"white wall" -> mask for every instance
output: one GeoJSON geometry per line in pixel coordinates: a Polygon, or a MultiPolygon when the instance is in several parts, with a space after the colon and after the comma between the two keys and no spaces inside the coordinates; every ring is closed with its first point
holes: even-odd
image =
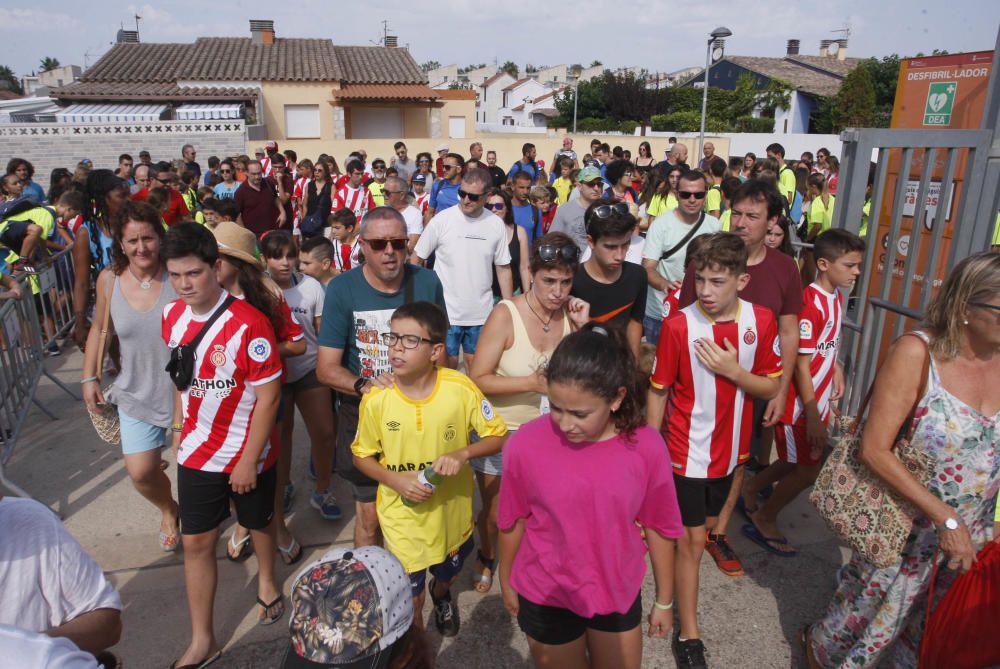
{"type": "Polygon", "coordinates": [[[494,81],[486,89],[480,88],[482,92],[480,96],[480,112],[485,113],[485,123],[490,124],[500,124],[501,120],[499,112],[503,104],[503,88],[513,83],[515,79],[505,72],[504,74],[494,81]]]}
{"type": "MultiPolygon", "coordinates": [[[[821,147],[828,148],[832,155],[842,158],[842,143],[838,135],[808,134],[752,133],[706,133],[706,141],[711,137],[721,137],[729,140],[729,155],[740,156],[752,151],[759,157],[765,156],[765,150],[768,145],[774,142],[780,143],[785,149],[787,159],[798,159],[805,150],[814,153],[821,147]]],[[[665,138],[671,136],[693,139],[697,146],[698,133],[657,132],[647,131],[647,136],[652,137],[665,138]]]]}

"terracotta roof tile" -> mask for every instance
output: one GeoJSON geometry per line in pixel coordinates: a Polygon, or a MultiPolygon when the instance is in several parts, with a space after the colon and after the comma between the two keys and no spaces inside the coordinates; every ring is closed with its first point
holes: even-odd
{"type": "Polygon", "coordinates": [[[809,94],[821,96],[833,96],[839,91],[842,76],[820,71],[813,68],[784,58],[761,57],[730,56],[725,59],[734,64],[772,79],[780,79],[790,84],[795,88],[809,94]]]}
{"type": "Polygon", "coordinates": [[[177,100],[186,99],[209,100],[225,100],[232,99],[245,100],[254,98],[258,92],[254,87],[180,87],[171,82],[138,83],[126,82],[108,82],[78,81],[52,91],[50,96],[63,100],[86,100],[124,98],[139,100],[177,100]]]}
{"type": "Polygon", "coordinates": [[[440,98],[439,91],[435,91],[425,84],[350,84],[332,92],[335,97],[344,100],[417,100],[436,99],[440,98]]]}
{"type": "Polygon", "coordinates": [[[855,58],[846,58],[842,61],[835,57],[804,55],[796,55],[786,56],[785,59],[803,64],[810,67],[828,72],[836,76],[843,78],[859,65],[863,59],[855,58]]]}
{"type": "Polygon", "coordinates": [[[524,83],[530,80],[530,78],[521,78],[504,88],[503,91],[509,91],[514,89],[518,87],[524,83]]]}
{"type": "Polygon", "coordinates": [[[376,84],[427,84],[427,77],[407,50],[400,48],[370,47],[362,46],[333,46],[336,58],[342,69],[342,75],[338,78],[347,84],[357,83],[376,84]]]}
{"type": "Polygon", "coordinates": [[[495,74],[484,81],[481,87],[486,88],[499,79],[504,76],[511,76],[505,71],[500,71],[495,74]]]}

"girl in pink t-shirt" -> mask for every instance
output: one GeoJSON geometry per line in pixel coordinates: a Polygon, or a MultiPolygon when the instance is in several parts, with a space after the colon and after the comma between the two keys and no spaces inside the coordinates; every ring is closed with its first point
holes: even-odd
{"type": "Polygon", "coordinates": [[[550,413],[523,425],[505,446],[498,518],[500,531],[500,580],[504,603],[527,637],[537,667],[586,666],[587,655],[605,658],[608,666],[639,669],[642,655],[641,588],[646,570],[645,551],[650,553],[657,593],[648,616],[650,637],[667,637],[672,625],[674,540],[684,535],[666,446],[658,432],[645,425],[645,393],[642,379],[622,333],[590,326],[565,338],[555,350],[547,368],[550,413]]]}

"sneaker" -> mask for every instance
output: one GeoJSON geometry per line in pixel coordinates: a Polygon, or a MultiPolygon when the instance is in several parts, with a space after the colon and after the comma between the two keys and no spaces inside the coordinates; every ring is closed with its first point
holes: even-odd
{"type": "Polygon", "coordinates": [[[283,499],[283,508],[285,515],[291,512],[295,491],[295,487],[293,483],[289,482],[284,488],[283,499]]]}
{"type": "Polygon", "coordinates": [[[35,273],[35,268],[31,262],[23,258],[20,258],[9,265],[10,273],[35,273]]]}
{"type": "Polygon", "coordinates": [[[49,346],[45,348],[45,355],[51,357],[60,356],[61,352],[60,348],[54,340],[49,346]]]}
{"type": "Polygon", "coordinates": [[[460,623],[459,610],[453,598],[434,601],[434,607],[435,625],[440,634],[444,637],[454,637],[459,633],[460,623]]]}
{"type": "Polygon", "coordinates": [[[311,497],[310,502],[311,506],[319,511],[321,517],[327,520],[339,520],[342,516],[342,510],[338,505],[332,492],[314,492],[311,497]]]}
{"type": "Polygon", "coordinates": [[[721,572],[729,576],[741,576],[745,574],[740,559],[729,545],[725,534],[713,534],[709,533],[707,537],[705,549],[715,561],[717,566],[721,572]]]}
{"type": "Polygon", "coordinates": [[[707,669],[707,665],[705,657],[705,647],[703,643],[700,639],[691,639],[684,641],[680,641],[679,635],[675,635],[673,643],[673,651],[677,669],[707,669]]]}

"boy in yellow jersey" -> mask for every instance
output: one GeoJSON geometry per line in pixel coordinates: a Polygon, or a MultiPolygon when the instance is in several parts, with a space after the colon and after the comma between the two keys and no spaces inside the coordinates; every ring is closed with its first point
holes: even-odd
{"type": "Polygon", "coordinates": [[[709,163],[708,167],[705,171],[708,188],[704,204],[704,209],[705,213],[720,219],[723,209],[723,197],[721,186],[725,176],[727,166],[726,161],[718,157],[714,157],[709,163]]]}
{"type": "Polygon", "coordinates": [[[416,615],[414,622],[423,630],[422,611],[427,568],[431,571],[430,590],[437,630],[444,636],[455,636],[459,629],[459,611],[449,589],[473,547],[473,476],[468,460],[500,452],[508,430],[485,396],[466,375],[439,365],[446,360],[447,315],[435,304],[417,301],[399,307],[392,315],[389,332],[383,335],[381,344],[387,347],[396,382],[392,388],[374,388],[363,396],[359,409],[359,429],[352,448],[356,468],[378,482],[376,508],[386,547],[401,561],[410,577],[416,615]],[[470,444],[470,432],[476,431],[480,440],[470,444]]]}
{"type": "Polygon", "coordinates": [[[794,171],[785,164],[785,149],[780,143],[773,143],[766,147],[767,156],[776,159],[779,167],[778,178],[778,185],[779,191],[786,199],[790,206],[794,201],[796,185],[796,179],[794,171]]]}
{"type": "Polygon", "coordinates": [[[561,158],[557,164],[559,176],[552,182],[552,186],[556,189],[558,196],[556,200],[556,205],[561,205],[566,203],[573,188],[573,181],[572,177],[573,167],[573,161],[568,158],[561,158]]]}

